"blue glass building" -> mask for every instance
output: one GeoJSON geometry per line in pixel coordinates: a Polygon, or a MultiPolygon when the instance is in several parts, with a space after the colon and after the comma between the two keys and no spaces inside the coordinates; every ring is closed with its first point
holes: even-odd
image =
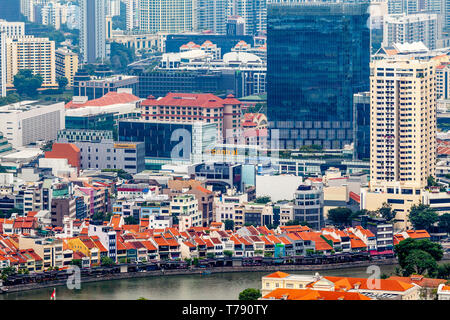
{"type": "Polygon", "coordinates": [[[297,149],[304,145],[319,145],[326,149],[339,149],[353,141],[352,121],[353,93],[367,91],[369,86],[370,40],[368,4],[364,3],[284,3],[282,4],[269,4],[268,9],[267,44],[268,50],[268,72],[267,99],[268,115],[271,129],[279,129],[279,148],[284,149],[297,149]]]}
{"type": "Polygon", "coordinates": [[[368,161],[370,158],[370,92],[362,92],[354,95],[353,103],[354,111],[354,158],[368,161]]]}

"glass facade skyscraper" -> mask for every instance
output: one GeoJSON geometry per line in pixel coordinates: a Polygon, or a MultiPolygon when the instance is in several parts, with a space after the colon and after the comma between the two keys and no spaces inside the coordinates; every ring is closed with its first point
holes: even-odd
{"type": "Polygon", "coordinates": [[[352,125],[353,93],[367,91],[369,87],[370,40],[368,3],[286,3],[284,4],[270,4],[268,8],[268,39],[268,82],[267,86],[268,100],[268,115],[271,129],[279,129],[279,149],[296,149],[304,145],[319,145],[326,149],[339,149],[353,141],[352,125]]]}

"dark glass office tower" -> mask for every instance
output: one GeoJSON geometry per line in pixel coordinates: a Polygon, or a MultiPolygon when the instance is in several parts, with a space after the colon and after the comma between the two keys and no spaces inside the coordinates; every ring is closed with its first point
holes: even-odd
{"type": "Polygon", "coordinates": [[[356,159],[368,161],[370,160],[370,92],[364,92],[360,93],[356,93],[353,98],[353,117],[354,139],[353,137],[354,145],[354,158],[356,159]]]}
{"type": "Polygon", "coordinates": [[[279,148],[284,149],[296,149],[304,145],[319,145],[327,149],[338,149],[352,142],[352,102],[354,93],[369,90],[370,35],[368,25],[368,4],[362,3],[288,3],[286,4],[269,4],[268,9],[267,45],[268,49],[268,115],[271,129],[279,129],[279,148]]]}

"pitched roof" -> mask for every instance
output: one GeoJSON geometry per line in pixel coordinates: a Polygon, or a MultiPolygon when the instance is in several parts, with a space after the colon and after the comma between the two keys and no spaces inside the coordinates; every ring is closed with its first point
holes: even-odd
{"type": "Polygon", "coordinates": [[[430,238],[430,234],[425,230],[407,230],[406,232],[410,238],[416,239],[429,238],[430,238]]]}
{"type": "Polygon", "coordinates": [[[411,275],[410,277],[406,277],[392,276],[387,279],[390,280],[396,280],[411,284],[413,283],[425,288],[437,288],[440,284],[445,283],[448,281],[446,279],[442,279],[426,278],[420,275],[411,275]]]}
{"type": "Polygon", "coordinates": [[[290,275],[288,273],[280,272],[282,271],[277,271],[273,273],[263,277],[274,278],[284,278],[290,275]]]}
{"type": "MultiPolygon", "coordinates": [[[[373,288],[369,288],[367,278],[361,278],[339,277],[325,276],[324,278],[334,283],[336,288],[344,289],[348,290],[353,289],[358,284],[360,289],[370,290],[374,290],[373,288]]],[[[380,287],[376,290],[389,291],[393,291],[404,292],[414,287],[414,285],[399,280],[379,279],[380,287]]]]}
{"type": "Polygon", "coordinates": [[[73,109],[85,107],[96,106],[102,107],[103,106],[108,106],[117,104],[121,104],[135,102],[141,99],[132,94],[124,92],[119,93],[114,91],[110,91],[100,98],[88,101],[82,104],[78,104],[71,101],[65,105],[65,109],[73,109]]]}
{"type": "Polygon", "coordinates": [[[203,93],[199,94],[193,93],[168,93],[165,97],[158,99],[148,99],[143,102],[141,106],[178,106],[191,107],[214,108],[223,108],[224,104],[231,103],[235,103],[240,104],[239,100],[233,99],[222,99],[210,93],[203,93]]]}
{"type": "Polygon", "coordinates": [[[362,294],[355,292],[345,292],[323,291],[308,289],[292,289],[278,288],[263,297],[265,299],[293,300],[371,300],[370,298],[362,294]]]}

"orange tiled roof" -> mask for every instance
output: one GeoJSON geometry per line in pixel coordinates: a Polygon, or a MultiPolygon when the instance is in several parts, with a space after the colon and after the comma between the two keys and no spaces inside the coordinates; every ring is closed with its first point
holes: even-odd
{"type": "Polygon", "coordinates": [[[426,278],[422,276],[413,275],[409,277],[405,277],[393,276],[389,277],[388,280],[396,280],[411,284],[414,283],[422,287],[427,288],[436,288],[440,285],[438,284],[446,283],[447,280],[443,279],[426,278]]]}
{"type": "Polygon", "coordinates": [[[284,278],[290,275],[288,273],[280,272],[282,271],[277,271],[273,273],[263,277],[274,278],[284,278]]]}
{"type": "Polygon", "coordinates": [[[410,238],[417,239],[426,238],[430,238],[430,237],[429,233],[425,230],[408,230],[406,231],[410,238]]]}
{"type": "Polygon", "coordinates": [[[372,300],[366,296],[356,292],[345,292],[323,291],[308,289],[292,289],[278,288],[263,297],[264,299],[303,300],[372,300]]]}
{"type": "MultiPolygon", "coordinates": [[[[367,285],[368,282],[366,278],[357,278],[341,277],[337,277],[325,276],[324,278],[334,283],[335,287],[344,289],[349,290],[354,288],[358,283],[360,289],[370,289],[367,285]]],[[[385,279],[379,279],[380,286],[379,290],[388,291],[396,291],[403,292],[415,286],[414,285],[402,281],[385,279]]]]}

